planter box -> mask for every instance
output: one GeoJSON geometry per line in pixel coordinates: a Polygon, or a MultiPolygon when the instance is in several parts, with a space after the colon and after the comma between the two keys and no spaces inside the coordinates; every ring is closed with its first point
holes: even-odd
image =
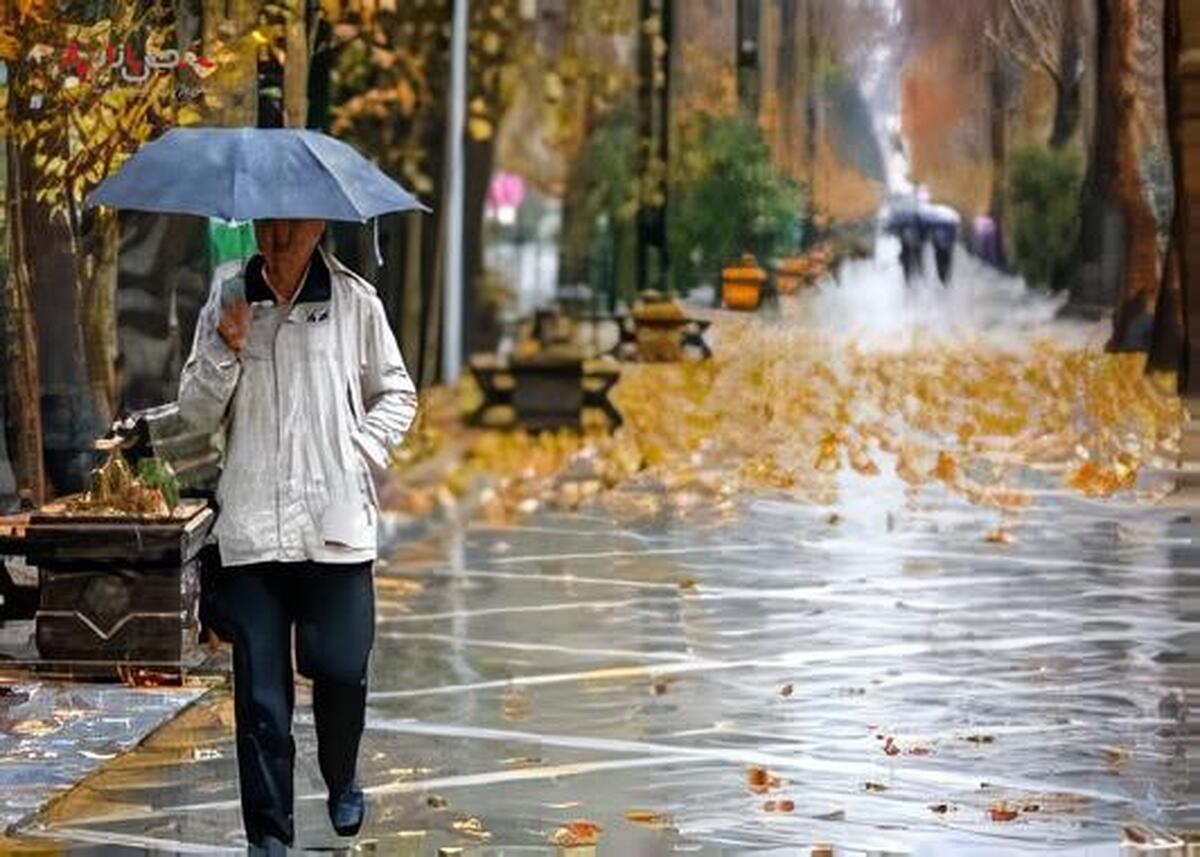
{"type": "Polygon", "coordinates": [[[91,677],[101,674],[116,676],[133,667],[180,675],[203,658],[199,645],[199,553],[215,515],[203,502],[186,501],[175,519],[150,521],[116,517],[66,517],[34,513],[22,528],[12,528],[3,540],[6,551],[22,555],[39,570],[40,596],[35,621],[36,644],[43,668],[91,677]]]}

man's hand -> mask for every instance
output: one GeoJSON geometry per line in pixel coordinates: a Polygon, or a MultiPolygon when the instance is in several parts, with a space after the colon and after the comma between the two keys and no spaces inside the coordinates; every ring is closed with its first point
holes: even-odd
{"type": "Polygon", "coordinates": [[[246,343],[250,328],[251,310],[249,304],[244,301],[236,301],[223,308],[217,330],[225,344],[234,352],[240,355],[246,343]]]}

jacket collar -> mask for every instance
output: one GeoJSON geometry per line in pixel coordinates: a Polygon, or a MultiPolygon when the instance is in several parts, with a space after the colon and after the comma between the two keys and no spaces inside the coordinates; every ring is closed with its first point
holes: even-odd
{"type": "MultiPolygon", "coordinates": [[[[294,300],[294,304],[326,302],[331,299],[332,290],[330,270],[323,253],[318,249],[312,255],[305,280],[294,300]]],[[[266,283],[263,274],[265,262],[261,254],[256,254],[247,262],[245,272],[245,293],[247,302],[252,303],[262,302],[277,303],[276,297],[266,283]]]]}

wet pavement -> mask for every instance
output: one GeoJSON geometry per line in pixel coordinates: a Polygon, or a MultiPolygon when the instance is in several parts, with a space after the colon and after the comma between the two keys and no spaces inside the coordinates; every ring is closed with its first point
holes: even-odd
{"type": "MultiPolygon", "coordinates": [[[[540,511],[511,526],[449,523],[398,543],[378,573],[379,626],[361,774],[374,804],[358,850],[432,856],[444,845],[480,855],[545,854],[656,855],[806,854],[827,842],[840,854],[1015,854],[1118,855],[1126,831],[1200,828],[1192,766],[1200,671],[1200,554],[1192,512],[1162,500],[1174,476],[1150,469],[1116,500],[1088,500],[1062,488],[1064,469],[1041,465],[1020,475],[1031,505],[1017,509],[975,507],[937,482],[917,489],[895,475],[896,461],[880,453],[881,475],[870,478],[843,468],[827,505],[767,491],[677,514],[618,515],[592,504],[572,513],[540,511]]],[[[239,851],[242,847],[228,698],[218,691],[99,772],[22,828],[22,833],[106,849],[106,853],[239,851]]],[[[894,271],[858,272],[855,293],[835,287],[788,305],[781,315],[892,347],[922,318],[1007,342],[1016,328],[1053,336],[1080,336],[1079,327],[1049,327],[1057,305],[1025,295],[1017,283],[972,279],[961,286],[897,293],[894,271]]],[[[300,845],[308,851],[346,848],[329,830],[313,749],[310,708],[300,689],[297,789],[300,845]]]]}
{"type": "Polygon", "coordinates": [[[137,744],[148,733],[202,694],[198,689],[140,689],[55,683],[26,678],[0,684],[0,823],[5,828],[38,811],[46,802],[137,744]]]}
{"type": "MultiPolygon", "coordinates": [[[[1009,546],[984,543],[989,514],[946,498],[893,504],[885,493],[838,512],[764,498],[746,503],[736,520],[625,528],[587,514],[538,517],[517,528],[449,530],[401,548],[380,574],[380,625],[362,773],[375,805],[361,845],[386,853],[435,854],[437,845],[475,845],[479,854],[557,853],[556,830],[575,819],[598,823],[600,855],[794,853],[814,842],[835,843],[840,852],[1117,854],[1123,826],[1186,827],[1197,823],[1190,769],[1195,745],[1187,709],[1195,700],[1200,649],[1200,555],[1186,511],[1090,502],[1046,491],[1015,527],[1009,546]]],[[[85,784],[30,831],[85,842],[187,851],[240,846],[228,700],[218,695],[85,784]]],[[[302,701],[299,827],[305,848],[338,848],[326,822],[306,709],[302,701]]]]}

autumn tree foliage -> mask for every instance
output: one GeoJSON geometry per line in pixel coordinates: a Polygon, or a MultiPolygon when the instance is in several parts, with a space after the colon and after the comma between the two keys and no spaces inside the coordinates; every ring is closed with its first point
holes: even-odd
{"type": "Polygon", "coordinates": [[[904,0],[901,7],[907,43],[901,81],[901,132],[908,154],[911,180],[928,188],[934,197],[969,215],[988,212],[1003,181],[1005,129],[992,127],[993,118],[1002,117],[1006,106],[994,104],[995,65],[983,36],[994,13],[995,0],[950,4],[927,0],[904,0]]]}
{"type": "Polygon", "coordinates": [[[790,180],[804,184],[815,220],[826,223],[856,222],[873,216],[882,200],[882,165],[874,128],[862,99],[861,82],[866,71],[878,61],[875,49],[890,30],[889,4],[871,0],[786,0],[760,4],[755,67],[742,70],[745,88],[757,94],[750,102],[738,104],[738,74],[735,63],[737,5],[733,0],[715,0],[709,3],[677,4],[671,108],[681,135],[704,117],[731,115],[739,109],[750,111],[768,144],[774,167],[790,180]]]}
{"type": "MultiPolygon", "coordinates": [[[[437,179],[433,172],[440,148],[431,138],[441,133],[445,117],[451,3],[447,0],[431,0],[414,4],[381,4],[341,18],[332,28],[340,51],[334,73],[335,101],[333,131],[378,156],[389,171],[420,193],[431,193],[437,179]]],[[[496,0],[472,5],[469,42],[468,136],[476,142],[490,142],[512,91],[506,74],[519,43],[516,0],[496,0]]]]}
{"type": "Polygon", "coordinates": [[[994,9],[988,25],[987,36],[994,46],[1027,71],[1045,74],[1053,84],[1055,94],[1054,117],[1049,143],[1052,148],[1062,148],[1077,134],[1081,115],[1081,89],[1084,77],[1084,63],[1081,19],[1082,11],[1081,0],[1003,0],[994,9]]]}
{"type": "MultiPolygon", "coordinates": [[[[332,75],[334,132],[377,159],[385,170],[435,204],[442,188],[446,112],[448,101],[451,0],[419,0],[415,2],[324,3],[323,10],[331,22],[337,54],[332,75]]],[[[497,126],[512,100],[515,64],[525,45],[518,0],[482,0],[470,4],[467,97],[465,265],[467,280],[465,338],[470,347],[482,264],[482,225],[485,197],[494,162],[497,126]]],[[[404,271],[404,283],[385,290],[390,313],[419,381],[433,378],[440,324],[438,294],[444,241],[442,220],[421,221],[410,217],[402,226],[393,218],[381,225],[392,253],[387,271],[404,271]]],[[[375,274],[373,251],[361,248],[367,274],[375,274]]]]}
{"type": "Polygon", "coordinates": [[[171,18],[154,6],[115,3],[113,17],[96,17],[85,4],[6,0],[0,20],[0,57],[7,66],[9,95],[5,116],[8,145],[7,175],[11,269],[4,290],[10,420],[17,426],[16,462],[19,485],[39,500],[45,494],[45,462],[52,491],[69,490],[87,473],[91,441],[106,425],[114,407],[116,341],[115,304],[117,235],[114,212],[83,211],[85,196],[143,143],[171,125],[200,120],[200,113],[177,93],[178,69],[149,69],[146,58],[174,44],[171,18]]]}

